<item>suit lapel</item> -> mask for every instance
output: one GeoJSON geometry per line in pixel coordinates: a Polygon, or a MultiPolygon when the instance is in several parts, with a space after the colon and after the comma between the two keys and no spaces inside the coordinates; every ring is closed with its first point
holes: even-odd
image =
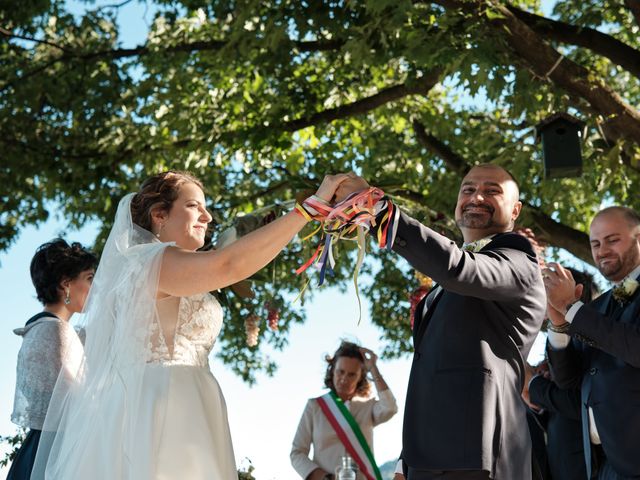
{"type": "Polygon", "coordinates": [[[638,314],[640,307],[640,287],[634,293],[629,302],[624,309],[621,309],[620,315],[620,321],[626,323],[634,323],[634,319],[638,318],[638,314]]]}
{"type": "Polygon", "coordinates": [[[612,311],[615,306],[615,300],[613,299],[612,290],[609,290],[603,294],[601,299],[597,299],[596,301],[601,300],[597,305],[597,310],[604,315],[608,315],[612,311]]]}

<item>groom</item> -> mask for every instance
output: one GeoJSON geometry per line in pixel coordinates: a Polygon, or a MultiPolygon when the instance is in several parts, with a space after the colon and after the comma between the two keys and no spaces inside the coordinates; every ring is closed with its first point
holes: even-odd
{"type": "MultiPolygon", "coordinates": [[[[531,445],[524,404],[521,399],[526,358],[543,321],[546,303],[545,291],[535,252],[526,237],[511,232],[521,209],[518,185],[510,173],[497,165],[483,164],[472,168],[462,181],[455,211],[456,221],[463,234],[465,244],[461,250],[449,239],[400,212],[392,248],[417,270],[433,278],[437,285],[416,308],[413,331],[414,353],[405,406],[402,459],[409,480],[452,479],[531,480],[531,445]]],[[[352,190],[367,188],[366,181],[350,182],[352,190]]]]}

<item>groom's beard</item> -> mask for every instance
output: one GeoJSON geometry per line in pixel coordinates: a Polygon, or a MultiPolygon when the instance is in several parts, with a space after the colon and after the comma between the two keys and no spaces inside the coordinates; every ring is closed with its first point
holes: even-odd
{"type": "Polygon", "coordinates": [[[497,226],[504,228],[508,227],[508,225],[504,225],[497,221],[494,216],[495,211],[494,208],[489,205],[468,204],[464,207],[460,218],[456,220],[456,223],[459,228],[478,229],[485,229],[497,226]],[[482,209],[487,213],[478,213],[470,211],[472,209],[482,209]]]}

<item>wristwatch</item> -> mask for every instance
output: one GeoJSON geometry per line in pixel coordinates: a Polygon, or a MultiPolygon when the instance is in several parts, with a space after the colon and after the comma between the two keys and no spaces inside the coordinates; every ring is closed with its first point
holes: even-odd
{"type": "Polygon", "coordinates": [[[322,479],[323,480],[334,480],[334,475],[330,473],[326,473],[322,479]]]}
{"type": "Polygon", "coordinates": [[[557,326],[553,324],[550,320],[548,320],[547,325],[547,329],[550,331],[557,333],[565,334],[569,334],[569,331],[571,324],[570,322],[566,322],[562,324],[557,326]]]}

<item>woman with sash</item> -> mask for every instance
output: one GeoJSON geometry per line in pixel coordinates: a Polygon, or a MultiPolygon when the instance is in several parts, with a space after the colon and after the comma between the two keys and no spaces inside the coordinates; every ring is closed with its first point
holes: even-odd
{"type": "Polygon", "coordinates": [[[395,398],[383,378],[377,366],[377,357],[374,352],[350,342],[343,341],[333,356],[326,358],[327,366],[324,385],[331,391],[321,397],[310,399],[307,403],[295,435],[290,456],[293,467],[303,480],[329,480],[334,478],[334,474],[343,456],[349,455],[359,467],[358,479],[379,480],[381,476],[373,456],[373,428],[389,420],[398,410],[395,398]],[[371,385],[366,373],[369,373],[377,391],[378,399],[370,395],[371,385]],[[310,449],[313,444],[313,458],[309,458],[310,449]]]}

